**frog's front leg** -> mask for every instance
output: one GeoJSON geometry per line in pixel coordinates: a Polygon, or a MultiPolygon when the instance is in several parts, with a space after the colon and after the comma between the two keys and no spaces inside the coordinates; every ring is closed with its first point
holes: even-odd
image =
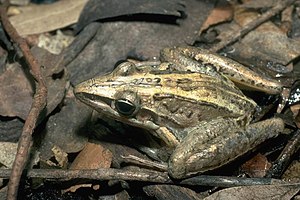
{"type": "Polygon", "coordinates": [[[284,128],[283,119],[275,118],[252,124],[244,128],[240,128],[237,122],[233,119],[227,119],[219,118],[208,122],[202,122],[188,134],[180,144],[175,149],[169,160],[169,174],[174,178],[183,178],[196,173],[211,170],[225,164],[248,151],[269,138],[277,136],[284,128]]]}

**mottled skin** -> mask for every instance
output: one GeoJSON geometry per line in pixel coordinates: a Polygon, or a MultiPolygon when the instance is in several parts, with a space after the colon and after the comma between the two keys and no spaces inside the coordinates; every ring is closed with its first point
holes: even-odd
{"type": "Polygon", "coordinates": [[[163,49],[161,58],[164,62],[157,66],[137,66],[129,62],[122,63],[110,74],[88,80],[75,87],[75,96],[93,108],[111,118],[121,122],[145,129],[151,134],[163,141],[164,145],[174,150],[169,159],[169,174],[174,178],[183,178],[195,173],[202,172],[213,169],[225,164],[248,151],[267,139],[276,136],[284,127],[283,120],[275,118],[252,124],[251,119],[257,105],[254,101],[248,98],[226,77],[221,73],[230,74],[230,78],[254,88],[258,88],[272,94],[281,92],[282,86],[276,81],[265,79],[236,62],[200,49],[187,47],[181,48],[163,49]]]}

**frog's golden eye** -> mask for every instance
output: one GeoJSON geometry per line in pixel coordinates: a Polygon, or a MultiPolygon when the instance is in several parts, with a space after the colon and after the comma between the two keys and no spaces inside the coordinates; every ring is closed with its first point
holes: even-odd
{"type": "Polygon", "coordinates": [[[133,103],[126,99],[119,99],[115,101],[115,107],[119,114],[120,113],[121,115],[128,116],[132,116],[135,112],[137,110],[137,106],[133,103]]]}

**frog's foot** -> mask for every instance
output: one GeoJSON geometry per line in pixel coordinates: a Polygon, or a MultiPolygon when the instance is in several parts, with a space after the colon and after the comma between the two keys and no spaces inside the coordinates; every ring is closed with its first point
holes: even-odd
{"type": "Polygon", "coordinates": [[[267,139],[278,135],[284,128],[283,119],[275,118],[252,124],[244,129],[238,127],[236,123],[233,119],[224,119],[220,118],[209,122],[201,122],[200,125],[187,135],[183,142],[177,146],[169,160],[169,174],[174,178],[180,179],[196,173],[203,172],[217,168],[229,162],[253,148],[267,139]]]}

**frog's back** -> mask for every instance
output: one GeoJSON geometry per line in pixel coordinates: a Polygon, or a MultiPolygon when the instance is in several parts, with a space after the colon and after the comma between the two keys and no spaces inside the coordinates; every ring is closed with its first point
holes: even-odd
{"type": "Polygon", "coordinates": [[[251,114],[256,106],[255,102],[245,96],[230,80],[225,77],[221,79],[219,78],[199,73],[186,72],[180,73],[182,72],[173,73],[162,72],[159,74],[157,73],[153,74],[149,73],[141,74],[137,74],[127,77],[122,77],[124,84],[122,90],[131,90],[137,92],[141,98],[143,107],[157,113],[161,116],[164,116],[172,114],[175,121],[182,124],[195,121],[196,119],[191,119],[191,113],[198,113],[195,115],[198,121],[212,119],[218,117],[228,117],[243,118],[247,115],[251,114]]]}

